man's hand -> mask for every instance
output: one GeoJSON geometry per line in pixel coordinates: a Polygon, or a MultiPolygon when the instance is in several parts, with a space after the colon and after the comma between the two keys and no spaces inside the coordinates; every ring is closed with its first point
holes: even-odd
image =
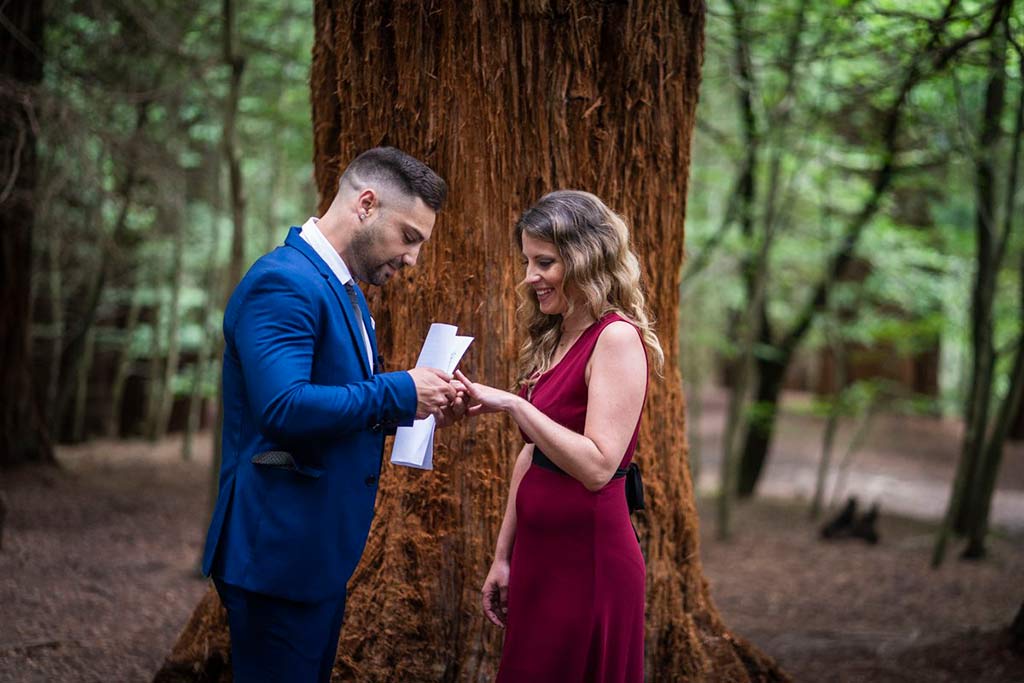
{"type": "Polygon", "coordinates": [[[416,387],[417,399],[417,406],[416,419],[423,419],[432,414],[439,419],[443,417],[443,410],[449,407],[455,402],[457,394],[456,388],[450,383],[452,379],[450,375],[438,369],[425,367],[417,367],[408,371],[413,380],[416,387]]]}
{"type": "Polygon", "coordinates": [[[466,415],[468,408],[468,398],[465,387],[459,380],[453,380],[452,383],[456,390],[456,398],[450,405],[442,410],[441,415],[436,418],[436,426],[440,428],[451,426],[462,419],[466,415]]]}

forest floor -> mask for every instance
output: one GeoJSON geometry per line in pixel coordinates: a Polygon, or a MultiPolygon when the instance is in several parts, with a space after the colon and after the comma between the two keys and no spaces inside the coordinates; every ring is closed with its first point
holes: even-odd
{"type": "MultiPolygon", "coordinates": [[[[735,537],[727,543],[714,540],[714,506],[710,498],[699,501],[703,542],[701,555],[713,598],[730,628],[776,658],[797,682],[866,681],[1024,681],[1024,660],[1002,648],[1002,632],[1024,599],[1024,515],[1017,506],[1024,498],[1024,447],[1009,448],[1001,477],[997,522],[985,562],[963,562],[954,554],[938,572],[928,568],[935,527],[955,464],[957,425],[934,419],[880,416],[850,469],[849,491],[882,504],[878,546],[855,541],[821,543],[806,510],[821,434],[821,421],[798,409],[785,413],[764,483],[764,496],[737,508],[735,537]]],[[[10,509],[0,551],[0,681],[149,681],[207,587],[196,571],[208,504],[209,435],[200,436],[194,461],[180,461],[180,439],[171,437],[155,445],[139,441],[98,441],[59,449],[60,469],[24,469],[0,475],[0,491],[10,509]]],[[[709,393],[695,435],[703,453],[716,451],[724,403],[720,394],[709,393]]],[[[713,482],[714,458],[703,457],[702,489],[713,482]]]]}

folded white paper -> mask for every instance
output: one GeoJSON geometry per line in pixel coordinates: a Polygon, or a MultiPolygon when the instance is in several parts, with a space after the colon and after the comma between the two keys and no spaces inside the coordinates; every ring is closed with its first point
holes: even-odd
{"type": "MultiPolygon", "coordinates": [[[[440,323],[432,323],[416,363],[416,367],[432,367],[452,374],[474,338],[458,335],[456,326],[440,323]]],[[[398,428],[394,442],[390,461],[393,464],[428,470],[432,470],[433,438],[436,423],[434,416],[429,416],[425,419],[415,420],[412,426],[398,428]]]]}

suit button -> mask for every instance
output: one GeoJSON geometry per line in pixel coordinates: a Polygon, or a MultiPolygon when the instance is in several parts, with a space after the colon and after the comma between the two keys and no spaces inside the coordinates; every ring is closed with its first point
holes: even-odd
{"type": "Polygon", "coordinates": [[[365,484],[369,487],[371,487],[376,484],[377,480],[377,476],[373,475],[368,475],[365,480],[365,484]]]}

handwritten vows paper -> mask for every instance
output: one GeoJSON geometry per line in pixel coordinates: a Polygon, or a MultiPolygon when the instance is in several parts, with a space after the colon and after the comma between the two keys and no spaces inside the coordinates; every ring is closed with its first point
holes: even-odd
{"type": "MultiPolygon", "coordinates": [[[[439,323],[432,323],[416,363],[416,367],[432,367],[451,374],[455,369],[474,338],[458,335],[456,326],[439,323]]],[[[390,461],[392,464],[428,470],[432,470],[433,440],[435,428],[435,417],[431,415],[424,419],[415,421],[413,425],[408,427],[399,427],[396,433],[390,461]]]]}

